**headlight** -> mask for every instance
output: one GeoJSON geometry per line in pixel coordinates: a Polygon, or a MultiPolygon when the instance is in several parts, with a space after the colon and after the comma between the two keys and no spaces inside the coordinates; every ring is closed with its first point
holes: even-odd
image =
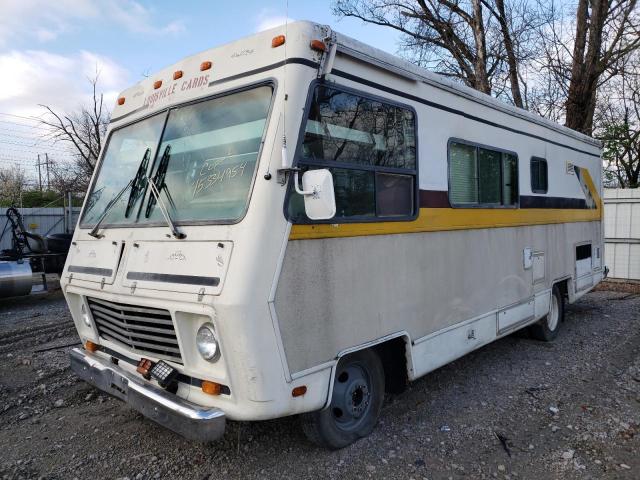
{"type": "Polygon", "coordinates": [[[215,333],[213,324],[209,323],[205,323],[198,329],[196,337],[196,342],[199,353],[204,359],[212,362],[217,360],[219,355],[219,345],[215,333]]]}
{"type": "Polygon", "coordinates": [[[89,315],[86,310],[85,304],[83,302],[81,309],[82,315],[82,319],[84,323],[87,327],[91,328],[92,324],[91,323],[91,319],[89,315]]]}

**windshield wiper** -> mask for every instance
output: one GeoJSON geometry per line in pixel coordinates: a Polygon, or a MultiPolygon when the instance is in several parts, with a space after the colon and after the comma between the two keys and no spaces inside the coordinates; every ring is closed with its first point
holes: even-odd
{"type": "Polygon", "coordinates": [[[143,192],[145,191],[146,187],[144,183],[147,177],[147,171],[150,158],[150,148],[147,148],[133,180],[130,193],[125,212],[125,218],[128,218],[132,209],[135,205],[143,192]]]}
{"type": "MultiPolygon", "coordinates": [[[[175,208],[175,205],[169,193],[165,182],[166,174],[170,158],[171,145],[167,145],[164,151],[153,179],[154,184],[157,186],[158,194],[164,190],[166,194],[171,206],[175,208]]],[[[145,212],[145,218],[149,218],[150,215],[156,203],[156,199],[155,196],[150,196],[147,201],[147,206],[145,212]]]]}
{"type": "Polygon", "coordinates": [[[149,217],[156,203],[157,203],[166,222],[170,229],[173,236],[178,239],[182,239],[186,238],[186,234],[179,232],[160,196],[161,192],[164,191],[172,207],[176,207],[169,193],[167,186],[165,182],[166,174],[170,158],[171,145],[167,145],[164,151],[153,179],[147,177],[147,181],[150,188],[151,194],[147,201],[147,206],[145,212],[145,219],[149,217]]]}
{"type": "Polygon", "coordinates": [[[144,179],[146,179],[146,168],[147,168],[150,156],[150,149],[147,148],[142,158],[136,174],[116,195],[108,204],[93,228],[88,234],[93,237],[99,239],[103,237],[103,235],[98,234],[98,229],[106,217],[124,193],[130,188],[133,188],[129,198],[125,215],[127,217],[132,207],[139,196],[139,191],[141,188],[137,185],[144,179]]]}
{"type": "Polygon", "coordinates": [[[177,239],[182,239],[186,238],[186,234],[183,233],[178,230],[161,198],[160,197],[160,193],[155,183],[151,178],[147,177],[147,181],[150,188],[151,194],[154,196],[156,201],[167,224],[170,229],[173,236],[177,239]]]}

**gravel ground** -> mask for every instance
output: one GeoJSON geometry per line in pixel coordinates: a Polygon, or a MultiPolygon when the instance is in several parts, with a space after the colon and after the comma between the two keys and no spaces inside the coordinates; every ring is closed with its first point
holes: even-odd
{"type": "Polygon", "coordinates": [[[210,445],[192,444],[147,420],[116,399],[110,398],[75,378],[68,367],[68,351],[77,340],[60,291],[0,302],[0,478],[50,478],[208,479],[227,478],[466,478],[537,479],[560,478],[640,478],[640,293],[595,291],[567,309],[567,317],[557,341],[549,344],[537,342],[520,333],[497,341],[413,383],[405,393],[388,398],[378,426],[372,435],[341,451],[331,452],[314,447],[305,440],[296,417],[253,423],[229,423],[223,440],[210,445]]]}

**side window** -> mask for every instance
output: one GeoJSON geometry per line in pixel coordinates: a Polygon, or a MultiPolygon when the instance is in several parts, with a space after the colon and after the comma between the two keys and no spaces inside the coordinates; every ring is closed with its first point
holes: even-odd
{"type": "MultiPolygon", "coordinates": [[[[411,217],[415,214],[417,178],[414,113],[408,109],[331,87],[320,85],[315,87],[304,128],[301,146],[298,152],[298,166],[304,171],[311,169],[328,168],[333,175],[336,200],[336,219],[359,221],[367,221],[411,217]]],[[[295,193],[291,193],[288,208],[290,219],[299,222],[309,221],[305,216],[302,198],[295,193]]]]}
{"type": "Polygon", "coordinates": [[[517,155],[498,150],[457,141],[450,141],[449,146],[448,160],[449,166],[449,198],[452,205],[460,207],[471,206],[485,206],[489,207],[512,206],[518,205],[518,182],[517,155]]]}
{"type": "Polygon", "coordinates": [[[535,193],[548,193],[548,168],[546,159],[535,157],[531,157],[531,190],[535,193]]]}

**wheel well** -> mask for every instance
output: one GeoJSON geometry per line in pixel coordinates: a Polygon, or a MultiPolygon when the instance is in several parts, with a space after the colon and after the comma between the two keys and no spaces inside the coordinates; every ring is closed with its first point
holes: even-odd
{"type": "Polygon", "coordinates": [[[406,355],[406,339],[403,337],[398,337],[372,347],[379,356],[383,365],[385,377],[385,390],[389,393],[400,393],[405,390],[408,383],[407,356],[406,355]]]}
{"type": "Polygon", "coordinates": [[[557,286],[560,291],[560,292],[565,299],[568,298],[568,283],[569,279],[565,279],[554,284],[553,286],[557,286]]]}

